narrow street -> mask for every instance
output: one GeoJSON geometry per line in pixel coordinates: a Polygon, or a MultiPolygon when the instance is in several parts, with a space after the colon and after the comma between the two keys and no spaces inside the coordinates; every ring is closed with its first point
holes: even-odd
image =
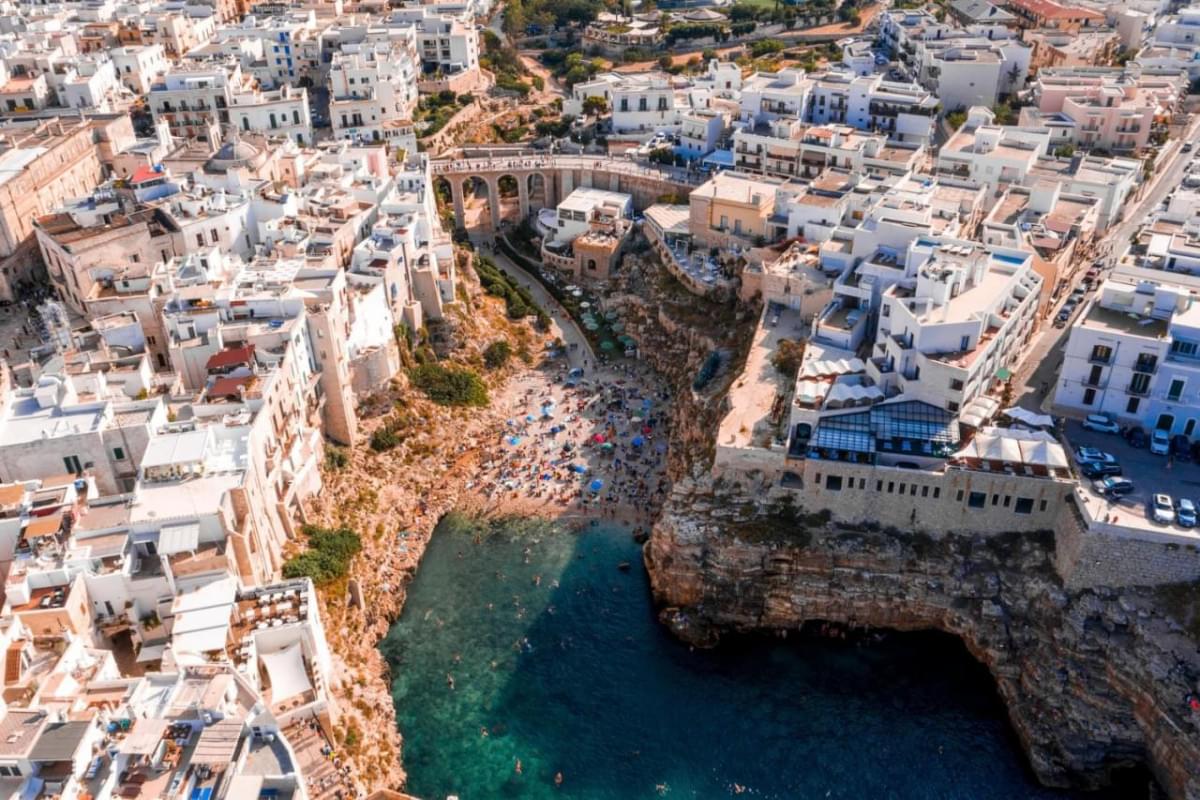
{"type": "MultiPolygon", "coordinates": [[[[1198,120],[1191,123],[1183,137],[1169,141],[1165,147],[1173,148],[1164,169],[1158,171],[1139,199],[1126,208],[1123,220],[1108,230],[1098,248],[1104,264],[1105,274],[1115,266],[1129,249],[1131,238],[1147,217],[1180,182],[1187,167],[1196,153],[1183,153],[1183,142],[1197,142],[1198,120]]],[[[1058,309],[1057,304],[1047,316],[1042,329],[1021,360],[1021,367],[1013,378],[1014,404],[1036,411],[1049,411],[1053,400],[1054,388],[1071,324],[1058,328],[1052,324],[1058,309]]],[[[1069,293],[1064,292],[1058,303],[1064,302],[1069,293]]]]}

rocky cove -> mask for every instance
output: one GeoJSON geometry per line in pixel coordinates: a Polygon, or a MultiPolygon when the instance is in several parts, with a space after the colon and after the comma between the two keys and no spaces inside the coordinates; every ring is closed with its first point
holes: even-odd
{"type": "MultiPolygon", "coordinates": [[[[644,345],[641,355],[676,387],[669,457],[674,489],[643,553],[662,621],[682,640],[709,646],[728,633],[786,633],[816,622],[904,631],[939,630],[958,637],[993,676],[1012,723],[1039,779],[1051,786],[1103,787],[1124,770],[1144,767],[1170,797],[1200,798],[1200,729],[1184,703],[1200,675],[1195,636],[1179,623],[1186,616],[1158,590],[1067,590],[1055,572],[1053,533],[982,537],[964,533],[939,537],[831,523],[826,516],[764,498],[735,482],[709,479],[716,425],[748,339],[744,334],[753,309],[698,302],[651,263],[628,257],[619,283],[605,299],[644,345]],[[710,391],[694,393],[690,384],[705,358],[718,350],[726,363],[710,391]]],[[[350,751],[374,786],[405,786],[388,666],[377,647],[403,608],[407,588],[439,518],[462,505],[463,490],[478,456],[469,441],[498,422],[492,410],[464,413],[421,405],[422,432],[404,445],[404,459],[354,450],[352,469],[331,476],[327,503],[314,510],[316,520],[349,523],[368,533],[346,592],[326,592],[326,619],[345,676],[340,687],[350,751]]],[[[488,332],[470,333],[470,341],[485,341],[488,332]]]]}
{"type": "Polygon", "coordinates": [[[684,640],[710,646],[727,633],[795,631],[814,621],[905,631],[934,629],[957,635],[993,675],[1013,725],[1040,780],[1051,786],[1102,787],[1124,770],[1145,766],[1169,797],[1200,798],[1200,721],[1184,700],[1194,690],[1200,666],[1195,639],[1163,611],[1164,593],[1152,590],[1065,590],[1054,568],[1053,533],[982,537],[965,533],[935,539],[923,534],[840,526],[793,506],[760,504],[729,483],[690,479],[679,482],[644,551],[645,561],[663,622],[684,640]]]}

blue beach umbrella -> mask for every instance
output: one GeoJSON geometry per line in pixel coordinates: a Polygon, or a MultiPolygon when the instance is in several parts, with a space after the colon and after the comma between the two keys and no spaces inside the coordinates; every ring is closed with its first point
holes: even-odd
{"type": "Polygon", "coordinates": [[[602,480],[598,479],[593,479],[589,485],[589,489],[593,492],[598,492],[602,490],[604,485],[602,480]]]}
{"type": "Polygon", "coordinates": [[[534,422],[536,418],[531,414],[527,414],[525,418],[526,422],[534,422]]]}
{"type": "Polygon", "coordinates": [[[646,442],[642,436],[635,436],[631,442],[634,447],[641,447],[646,442]]]}
{"type": "Polygon", "coordinates": [[[514,446],[519,445],[521,441],[520,437],[516,436],[507,436],[507,442],[510,446],[514,446]]]}
{"type": "Polygon", "coordinates": [[[585,465],[580,465],[576,464],[578,465],[573,465],[572,470],[577,474],[583,474],[587,473],[588,469],[585,465]]]}

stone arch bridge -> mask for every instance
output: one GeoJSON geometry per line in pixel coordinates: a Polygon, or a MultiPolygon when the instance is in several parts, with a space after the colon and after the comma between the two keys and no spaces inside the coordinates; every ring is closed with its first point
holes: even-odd
{"type": "Polygon", "coordinates": [[[510,177],[516,182],[521,219],[527,218],[531,211],[544,207],[553,207],[577,187],[589,187],[625,193],[632,196],[635,207],[643,210],[665,194],[685,195],[705,180],[706,176],[682,169],[641,165],[628,159],[603,156],[567,155],[536,152],[507,152],[479,149],[460,151],[456,154],[432,159],[433,180],[444,179],[449,184],[457,225],[465,226],[464,183],[469,180],[486,188],[493,230],[498,229],[501,217],[499,185],[503,178],[510,177]]]}

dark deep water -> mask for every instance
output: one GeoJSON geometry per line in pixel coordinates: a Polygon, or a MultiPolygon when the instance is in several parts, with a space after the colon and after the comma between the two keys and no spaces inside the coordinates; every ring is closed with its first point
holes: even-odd
{"type": "Polygon", "coordinates": [[[394,669],[393,694],[401,727],[410,791],[424,800],[498,798],[576,798],[587,800],[650,798],[955,798],[990,799],[1087,797],[1041,788],[1028,770],[989,675],[954,638],[933,634],[893,634],[867,645],[809,637],[731,640],[714,651],[689,651],[656,623],[638,546],[624,530],[604,526],[579,535],[543,521],[481,522],[454,515],[442,520],[410,589],[406,608],[382,646],[394,669]]]}

